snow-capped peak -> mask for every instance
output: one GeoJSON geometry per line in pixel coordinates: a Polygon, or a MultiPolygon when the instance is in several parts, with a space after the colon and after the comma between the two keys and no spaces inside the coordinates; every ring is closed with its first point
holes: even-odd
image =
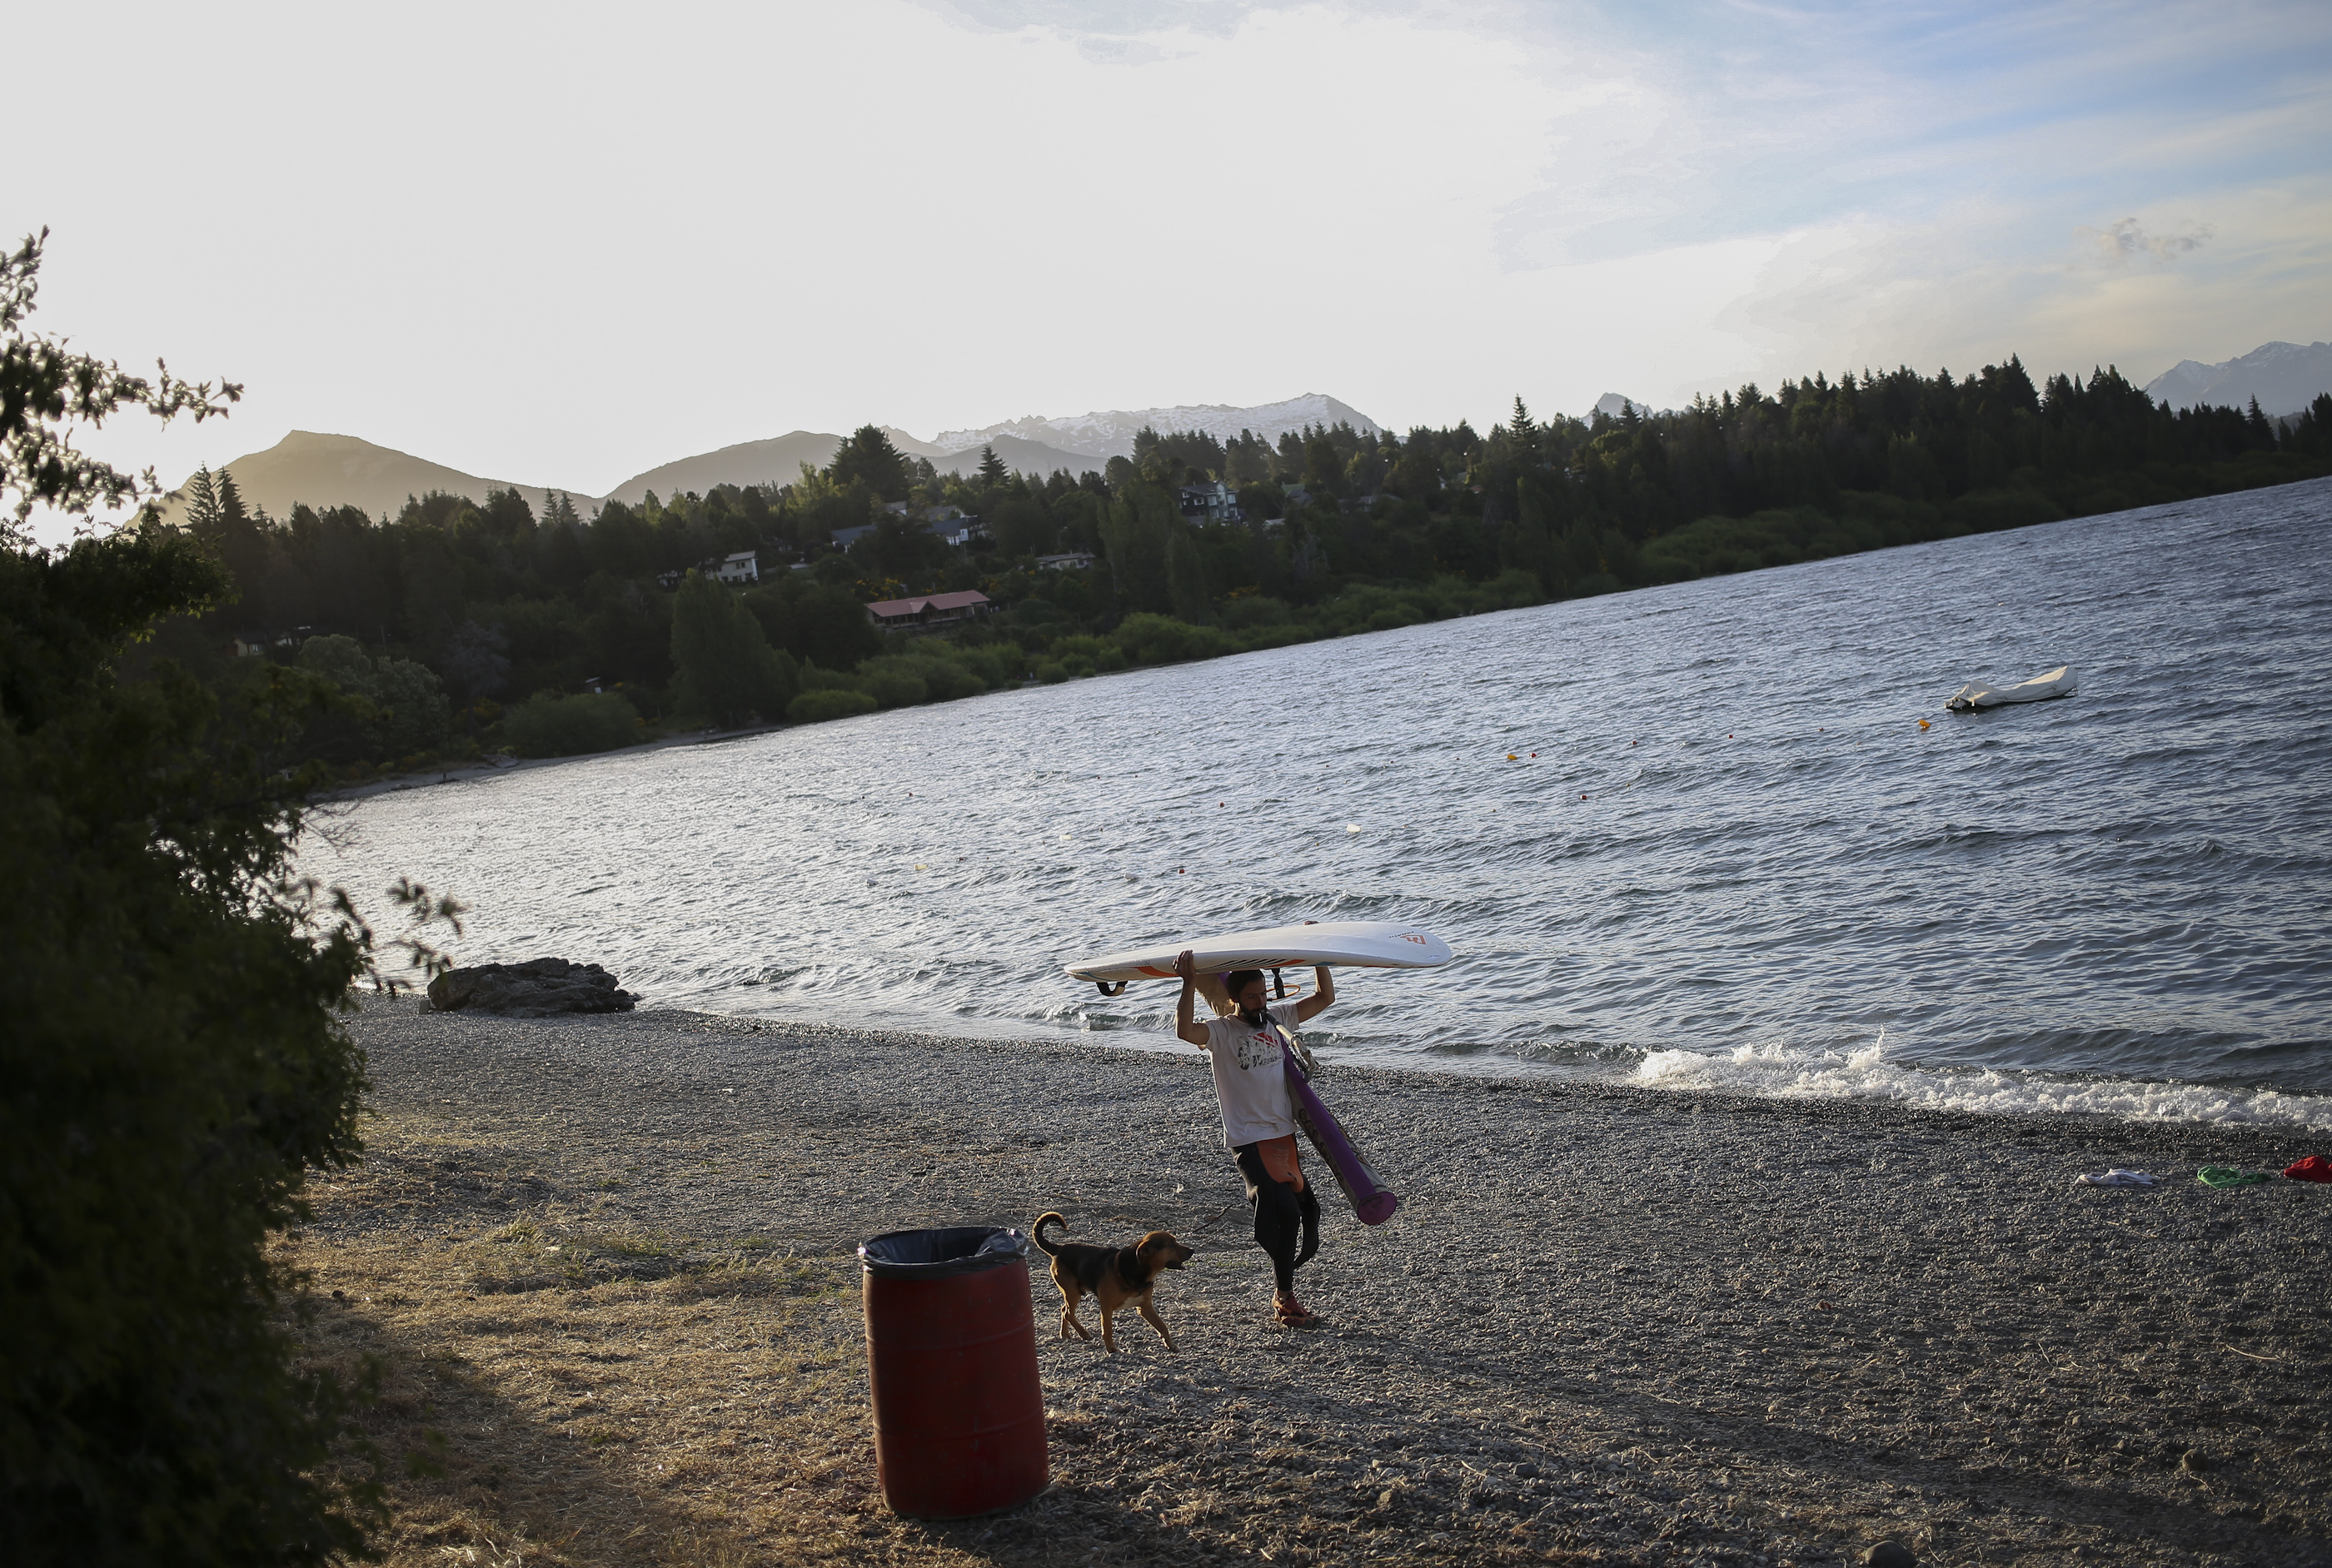
{"type": "Polygon", "coordinates": [[[1197,405],[1094,412],[1072,416],[1029,416],[978,428],[942,431],[929,445],[943,451],[959,451],[1009,435],[1098,460],[1132,454],[1135,435],[1145,427],[1165,432],[1204,432],[1224,441],[1244,431],[1275,443],[1281,433],[1345,422],[1366,433],[1381,429],[1375,421],[1331,396],[1310,394],[1264,406],[1197,405]]]}

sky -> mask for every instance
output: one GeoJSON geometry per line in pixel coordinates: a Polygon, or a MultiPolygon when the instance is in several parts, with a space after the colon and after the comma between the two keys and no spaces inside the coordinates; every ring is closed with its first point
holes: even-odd
{"type": "Polygon", "coordinates": [[[597,495],[656,463],[789,431],[890,424],[922,435],[1028,415],[1333,394],[1390,426],[1496,422],[1521,395],[1537,413],[1581,413],[1607,390],[1661,407],[1746,382],[1903,363],[1964,373],[2014,352],[2041,372],[2114,364],[2142,382],[2174,364],[2332,335],[2332,5],[2315,4],[1454,4],[1243,5],[1225,0],[854,0],[848,5],[112,5],[98,1],[12,17],[11,121],[32,148],[0,177],[0,238],[50,229],[35,327],[97,355],[244,385],[233,418],[197,426],[117,419],[83,445],[172,481],[304,429],[353,435],[485,476],[597,495]]]}

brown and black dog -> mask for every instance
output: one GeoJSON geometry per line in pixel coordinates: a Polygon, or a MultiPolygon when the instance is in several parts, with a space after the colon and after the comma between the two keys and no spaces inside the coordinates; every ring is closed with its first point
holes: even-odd
{"type": "Polygon", "coordinates": [[[1165,1231],[1152,1231],[1134,1246],[1118,1248],[1048,1241],[1043,1231],[1048,1223],[1068,1228],[1059,1212],[1048,1211],[1036,1219],[1031,1233],[1037,1247],[1051,1257],[1051,1276],[1064,1296],[1059,1336],[1066,1339],[1073,1331],[1088,1343],[1093,1337],[1077,1319],[1076,1309],[1085,1294],[1094,1296],[1101,1314],[1104,1350],[1115,1353],[1111,1315],[1131,1302],[1171,1350],[1175,1348],[1170,1332],[1153,1306],[1152,1293],[1161,1272],[1180,1268],[1195,1252],[1165,1231]]]}

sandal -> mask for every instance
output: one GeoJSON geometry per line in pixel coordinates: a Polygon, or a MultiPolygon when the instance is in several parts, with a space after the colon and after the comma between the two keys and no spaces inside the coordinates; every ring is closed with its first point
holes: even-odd
{"type": "Polygon", "coordinates": [[[1295,1329],[1306,1329],[1319,1326],[1323,1319],[1304,1307],[1291,1292],[1275,1292],[1274,1305],[1276,1318],[1280,1325],[1295,1329]]]}

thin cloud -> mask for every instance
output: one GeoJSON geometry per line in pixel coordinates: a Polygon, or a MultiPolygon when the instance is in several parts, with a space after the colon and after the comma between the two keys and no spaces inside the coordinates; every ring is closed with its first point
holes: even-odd
{"type": "MultiPolygon", "coordinates": [[[[2038,367],[2215,359],[2271,338],[2318,337],[2332,252],[2332,181],[2311,153],[2332,107],[2332,10],[2318,0],[2023,0],[1894,7],[1833,0],[861,0],[850,6],[578,7],[543,18],[425,0],[391,16],[326,11],[295,34],[246,0],[196,12],[152,5],[127,34],[102,7],[33,8],[19,52],[60,60],[105,51],[123,98],[208,114],[205,137],[155,143],[140,120],[110,121],[24,169],[0,198],[14,233],[53,227],[43,321],[125,360],[152,354],[251,385],[233,425],[101,432],[106,456],[179,474],[269,445],[287,427],[346,431],[465,468],[592,492],[674,455],[798,429],[967,427],[1008,414],[1333,393],[1389,424],[1500,417],[1517,390],[1538,407],[1582,409],[1607,388],[1662,406],[1701,388],[1863,363],[1974,366],[2014,349],[2038,367]],[[1204,325],[1202,347],[1138,325],[1159,311],[1204,325]],[[475,93],[479,79],[557,82],[553,95],[475,93]],[[464,38],[464,72],[441,69],[450,35],[464,38]]],[[[65,123],[82,108],[70,76],[20,82],[26,120],[65,123]]]]}
{"type": "Polygon", "coordinates": [[[2149,234],[2136,217],[2124,217],[2102,228],[2081,231],[2091,238],[2099,251],[2115,265],[2149,257],[2169,263],[2204,246],[2213,236],[2213,227],[2205,222],[2183,224],[2176,232],[2165,234],[2149,234]]]}

